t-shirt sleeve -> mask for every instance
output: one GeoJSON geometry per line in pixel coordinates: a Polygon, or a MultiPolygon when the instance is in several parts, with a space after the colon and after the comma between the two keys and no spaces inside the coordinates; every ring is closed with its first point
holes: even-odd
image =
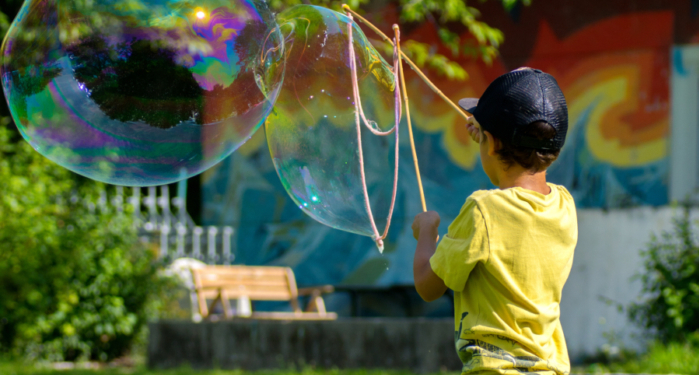
{"type": "Polygon", "coordinates": [[[430,263],[433,270],[444,282],[447,287],[455,291],[462,291],[471,272],[478,262],[486,262],[489,254],[488,236],[483,215],[474,199],[468,198],[460,213],[449,227],[447,235],[440,241],[435,253],[430,259],[430,263]]]}

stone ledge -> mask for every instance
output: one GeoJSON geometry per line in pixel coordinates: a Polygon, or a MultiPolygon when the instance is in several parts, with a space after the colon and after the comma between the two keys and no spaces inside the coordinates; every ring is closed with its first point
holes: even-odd
{"type": "Polygon", "coordinates": [[[389,318],[361,319],[357,318],[332,321],[269,321],[241,320],[195,323],[184,321],[162,321],[149,324],[150,336],[148,351],[148,365],[152,368],[173,368],[187,365],[197,369],[209,369],[213,368],[253,370],[310,366],[329,368],[404,369],[422,373],[438,372],[443,370],[460,371],[461,365],[454,347],[454,319],[399,319],[389,318]]]}

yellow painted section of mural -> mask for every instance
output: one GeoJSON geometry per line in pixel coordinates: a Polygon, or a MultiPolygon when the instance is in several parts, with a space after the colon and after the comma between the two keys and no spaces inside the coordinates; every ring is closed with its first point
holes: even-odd
{"type": "MultiPolygon", "coordinates": [[[[625,64],[617,66],[603,68],[582,77],[567,91],[571,131],[586,111],[589,111],[585,132],[588,148],[598,161],[607,162],[618,167],[634,167],[658,161],[667,156],[667,138],[663,136],[653,139],[643,139],[643,131],[632,131],[623,116],[639,110],[639,97],[641,93],[639,86],[640,66],[625,64]],[[605,134],[605,129],[614,128],[614,132],[605,134]]],[[[651,129],[666,129],[669,121],[665,117],[653,125],[651,129]]]]}
{"type": "MultiPolygon", "coordinates": [[[[466,170],[472,170],[478,161],[479,153],[479,146],[471,140],[465,128],[465,120],[454,110],[440,98],[432,97],[430,102],[420,103],[419,93],[423,93],[430,90],[425,84],[417,80],[413,80],[408,86],[410,95],[419,99],[410,99],[412,104],[416,101],[418,105],[411,106],[411,115],[414,126],[425,133],[442,133],[442,143],[451,161],[456,165],[466,170]]],[[[481,80],[470,78],[468,85],[458,82],[451,83],[467,86],[456,94],[451,94],[451,99],[456,103],[460,98],[477,97],[481,91],[477,91],[472,84],[481,80]]]]}

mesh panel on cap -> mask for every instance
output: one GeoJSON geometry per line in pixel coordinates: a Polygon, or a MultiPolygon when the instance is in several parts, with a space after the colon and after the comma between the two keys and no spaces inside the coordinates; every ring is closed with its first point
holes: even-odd
{"type": "Polygon", "coordinates": [[[568,121],[567,107],[565,98],[556,81],[551,75],[532,69],[524,69],[508,73],[497,78],[486,90],[480,99],[473,114],[484,129],[489,131],[497,138],[510,140],[517,145],[516,130],[537,121],[544,121],[551,125],[556,131],[554,143],[557,148],[561,148],[564,143],[567,131],[568,121]]]}

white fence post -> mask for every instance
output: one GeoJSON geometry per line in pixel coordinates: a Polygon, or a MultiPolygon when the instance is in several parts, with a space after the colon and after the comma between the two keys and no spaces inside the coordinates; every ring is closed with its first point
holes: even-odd
{"type": "Polygon", "coordinates": [[[216,253],[216,236],[218,232],[218,228],[214,226],[210,226],[208,229],[207,245],[208,247],[208,256],[207,258],[208,262],[215,264],[217,260],[216,253]]]}
{"type": "Polygon", "coordinates": [[[223,229],[222,241],[223,249],[223,264],[228,265],[234,260],[234,256],[231,252],[231,237],[233,233],[233,228],[229,226],[225,226],[223,229]]]}
{"type": "Polygon", "coordinates": [[[161,258],[167,256],[168,252],[168,238],[170,231],[170,227],[166,225],[162,225],[160,229],[160,237],[161,247],[160,256],[161,258]]]}
{"type": "MultiPolygon", "coordinates": [[[[125,204],[132,205],[134,223],[140,231],[139,236],[146,241],[159,242],[159,257],[175,258],[190,257],[204,261],[210,264],[231,264],[235,259],[233,252],[233,239],[235,231],[232,226],[209,226],[205,228],[196,226],[186,210],[186,187],[185,183],[178,183],[178,196],[171,199],[167,185],[156,187],[148,187],[146,195],[141,194],[141,187],[131,187],[131,194],[126,194],[123,186],[116,186],[114,190],[102,190],[95,201],[87,200],[83,203],[93,215],[98,210],[102,213],[107,213],[109,209],[123,213],[125,204]],[[171,251],[171,242],[174,242],[175,248],[171,251]],[[218,245],[219,235],[222,244],[218,245]],[[202,248],[206,242],[206,251],[202,248]],[[170,207],[176,207],[176,212],[170,207]]],[[[79,202],[79,196],[71,197],[71,201],[79,202]]]]}
{"type": "Polygon", "coordinates": [[[196,259],[200,260],[202,259],[201,248],[201,237],[203,233],[203,228],[198,226],[196,226],[193,230],[193,257],[196,259]]]}

